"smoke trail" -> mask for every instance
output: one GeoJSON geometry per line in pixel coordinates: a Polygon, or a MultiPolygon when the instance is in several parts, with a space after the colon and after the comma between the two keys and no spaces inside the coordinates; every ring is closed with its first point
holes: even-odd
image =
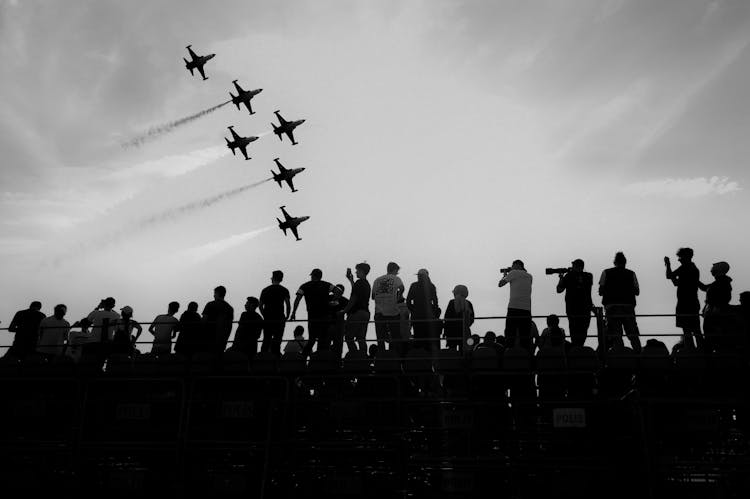
{"type": "Polygon", "coordinates": [[[209,207],[217,203],[238,195],[248,190],[263,184],[273,179],[268,177],[267,179],[235,188],[198,201],[193,202],[165,211],[161,213],[142,220],[136,224],[142,228],[146,228],[152,225],[168,220],[173,220],[198,210],[209,207]]]}
{"type": "Polygon", "coordinates": [[[158,138],[158,137],[171,132],[175,129],[181,126],[213,112],[231,102],[231,99],[220,104],[183,118],[161,125],[155,126],[150,128],[145,132],[122,144],[121,145],[124,150],[132,147],[139,147],[148,141],[158,138]]]}
{"type": "Polygon", "coordinates": [[[175,255],[173,259],[184,261],[189,264],[195,264],[203,262],[210,259],[259,235],[272,229],[274,226],[268,226],[263,228],[231,236],[223,239],[185,250],[175,255]]]}

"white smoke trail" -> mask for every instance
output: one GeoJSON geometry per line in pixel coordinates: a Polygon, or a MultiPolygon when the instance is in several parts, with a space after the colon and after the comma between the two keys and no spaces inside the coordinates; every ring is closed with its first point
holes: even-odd
{"type": "Polygon", "coordinates": [[[215,111],[231,102],[231,99],[220,104],[183,118],[161,125],[155,126],[150,128],[145,132],[122,144],[121,145],[124,150],[132,147],[139,147],[146,142],[157,138],[163,135],[171,132],[177,128],[215,111]]]}
{"type": "Polygon", "coordinates": [[[191,265],[201,263],[214,257],[221,253],[239,245],[273,228],[273,226],[268,226],[263,228],[235,235],[203,245],[187,249],[175,255],[176,259],[183,261],[191,265]]]}

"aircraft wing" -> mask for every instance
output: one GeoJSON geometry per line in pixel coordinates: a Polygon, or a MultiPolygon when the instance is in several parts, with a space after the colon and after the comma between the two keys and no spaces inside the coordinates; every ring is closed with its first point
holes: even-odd
{"type": "Polygon", "coordinates": [[[192,49],[188,46],[187,49],[188,50],[191,57],[194,62],[197,58],[197,56],[192,49]]]}
{"type": "Polygon", "coordinates": [[[235,87],[238,92],[238,93],[242,94],[243,92],[244,91],[236,81],[233,82],[233,83],[235,87]]]}
{"type": "Polygon", "coordinates": [[[282,207],[281,209],[283,214],[285,217],[285,221],[288,221],[293,218],[288,214],[284,208],[282,207]]]}
{"type": "Polygon", "coordinates": [[[293,133],[293,130],[290,130],[286,132],[286,134],[293,144],[295,141],[293,133]]]}
{"type": "Polygon", "coordinates": [[[280,122],[281,125],[284,125],[288,122],[277,112],[275,113],[280,122]]]}
{"type": "Polygon", "coordinates": [[[242,153],[245,158],[245,159],[249,159],[247,155],[246,146],[247,145],[240,145],[239,148],[240,149],[242,153]]]}
{"type": "Polygon", "coordinates": [[[203,78],[205,79],[206,77],[204,71],[202,63],[201,65],[198,65],[197,68],[202,77],[203,78]]]}
{"type": "Polygon", "coordinates": [[[295,226],[290,227],[290,228],[296,239],[300,239],[298,234],[297,227],[295,226]]]}
{"type": "Polygon", "coordinates": [[[287,177],[286,182],[292,191],[296,190],[295,189],[293,184],[293,180],[292,178],[288,178],[287,177]]]}
{"type": "Polygon", "coordinates": [[[248,99],[244,101],[243,102],[248,110],[250,114],[253,114],[252,107],[251,109],[250,99],[248,99]]]}

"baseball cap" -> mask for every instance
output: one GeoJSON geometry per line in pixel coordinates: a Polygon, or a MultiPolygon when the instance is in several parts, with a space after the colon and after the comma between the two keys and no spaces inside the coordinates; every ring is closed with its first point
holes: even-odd
{"type": "Polygon", "coordinates": [[[121,312],[126,313],[128,313],[132,314],[133,312],[133,310],[131,306],[123,306],[125,307],[121,308],[121,312]]]}

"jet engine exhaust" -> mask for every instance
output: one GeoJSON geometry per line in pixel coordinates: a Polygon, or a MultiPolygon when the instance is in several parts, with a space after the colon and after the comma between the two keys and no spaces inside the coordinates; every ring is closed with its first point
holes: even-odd
{"type": "Polygon", "coordinates": [[[120,145],[124,149],[141,146],[145,143],[173,131],[177,128],[213,112],[226,105],[232,102],[231,99],[220,104],[183,118],[161,125],[153,126],[143,133],[120,145]]]}

